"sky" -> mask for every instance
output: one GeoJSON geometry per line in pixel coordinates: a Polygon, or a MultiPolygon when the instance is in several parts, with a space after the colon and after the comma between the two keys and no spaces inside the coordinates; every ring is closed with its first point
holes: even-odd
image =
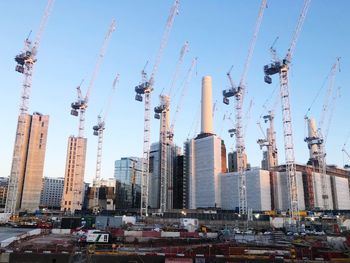
{"type": "MultiPolygon", "coordinates": [[[[85,180],[90,183],[95,174],[97,147],[97,137],[92,135],[92,129],[111,89],[115,74],[120,73],[120,80],[107,117],[104,138],[102,166],[102,178],[113,177],[115,160],[129,156],[142,156],[143,134],[143,104],[135,101],[134,87],[141,82],[141,71],[148,60],[146,71],[150,73],[158,51],[163,31],[173,0],[143,0],[95,1],[89,0],[57,0],[42,39],[35,66],[28,112],[39,112],[50,115],[50,120],[45,163],[44,176],[63,177],[66,159],[67,142],[69,135],[78,135],[78,119],[70,114],[70,105],[76,98],[76,86],[85,78],[81,91],[86,92],[104,37],[114,17],[118,26],[113,34],[104,60],[92,91],[86,113],[85,134],[88,139],[85,180]]],[[[227,0],[180,0],[180,9],[175,21],[155,79],[155,89],[152,95],[152,108],[157,106],[162,89],[169,87],[176,65],[180,50],[185,41],[189,41],[189,51],[185,56],[172,104],[172,113],[175,111],[185,75],[194,57],[198,57],[198,64],[187,91],[175,124],[175,142],[181,147],[187,138],[193,138],[199,130],[201,78],[206,75],[211,75],[213,80],[214,130],[225,142],[228,151],[234,148],[234,140],[226,131],[232,127],[232,122],[223,119],[224,114],[231,114],[235,108],[233,102],[228,106],[222,103],[222,90],[228,88],[227,72],[233,64],[231,75],[237,84],[240,79],[261,1],[227,0]]],[[[304,116],[319,92],[308,115],[319,120],[327,87],[324,83],[332,65],[341,56],[340,71],[336,73],[334,88],[340,87],[340,97],[337,98],[326,144],[328,164],[342,165],[350,160],[345,158],[341,150],[350,131],[348,120],[350,113],[349,102],[350,34],[350,2],[346,0],[325,0],[312,2],[295,50],[290,72],[290,90],[296,163],[307,163],[308,151],[305,141],[306,131],[304,116]]],[[[46,4],[46,0],[2,0],[0,4],[1,15],[0,22],[0,91],[0,110],[2,114],[0,134],[0,176],[9,176],[10,170],[23,76],[14,70],[16,64],[14,58],[22,49],[24,40],[32,29],[31,38],[35,36],[46,4]]],[[[247,120],[245,138],[248,161],[253,166],[259,166],[263,154],[256,142],[262,135],[256,123],[267,110],[272,108],[278,92],[278,76],[274,76],[271,86],[263,82],[263,66],[271,62],[270,47],[278,35],[278,40],[274,46],[282,59],[286,53],[303,4],[303,0],[268,0],[268,7],[265,12],[247,79],[247,93],[244,106],[244,113],[248,109],[249,101],[253,100],[250,116],[247,120]]],[[[280,164],[284,162],[284,154],[280,102],[276,109],[275,123],[280,164]]],[[[152,143],[159,139],[159,121],[152,118],[151,127],[152,143]]],[[[346,148],[350,153],[350,141],[346,148]]],[[[267,124],[262,123],[264,130],[267,124]]]]}

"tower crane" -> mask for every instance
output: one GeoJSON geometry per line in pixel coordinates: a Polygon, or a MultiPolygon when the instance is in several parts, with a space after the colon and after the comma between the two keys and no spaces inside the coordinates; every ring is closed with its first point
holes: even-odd
{"type": "Polygon", "coordinates": [[[242,120],[242,108],[244,99],[246,83],[246,79],[248,71],[254,50],[258,34],[262,20],[264,11],[266,7],[267,0],[262,0],[254,30],[252,38],[250,44],[247,57],[244,65],[243,72],[241,77],[240,82],[238,87],[235,86],[229,73],[227,73],[230,83],[230,88],[223,91],[223,101],[225,104],[229,104],[229,97],[235,97],[236,127],[235,135],[236,141],[237,161],[237,165],[239,177],[239,213],[246,215],[248,211],[247,208],[246,176],[245,174],[244,161],[245,147],[242,120]]]}
{"type": "Polygon", "coordinates": [[[167,44],[170,33],[175,17],[178,12],[180,0],[175,0],[171,8],[164,31],[162,37],[161,42],[156,58],[149,80],[147,80],[147,74],[142,70],[142,83],[135,87],[136,96],[134,100],[142,102],[144,95],[144,127],[143,150],[142,172],[141,181],[141,199],[140,216],[148,216],[148,191],[149,169],[149,160],[150,140],[151,98],[151,94],[154,88],[155,78],[164,50],[167,44]]]}
{"type": "MultiPolygon", "coordinates": [[[[313,166],[317,166],[321,177],[322,204],[323,209],[327,210],[331,209],[329,198],[328,194],[329,192],[326,173],[326,160],[325,143],[328,131],[327,127],[324,125],[327,113],[330,108],[330,100],[332,97],[332,91],[334,87],[334,82],[337,68],[339,68],[339,57],[337,60],[332,66],[329,77],[329,84],[327,88],[323,106],[322,107],[321,117],[320,117],[318,129],[312,124],[312,119],[311,121],[306,114],[305,119],[309,123],[309,136],[305,138],[305,143],[306,141],[311,152],[310,160],[313,166]]],[[[307,110],[310,111],[311,107],[307,110]]]]}
{"type": "Polygon", "coordinates": [[[37,61],[37,55],[43,33],[47,25],[49,17],[53,8],[54,0],[48,0],[43,16],[41,19],[40,25],[33,44],[30,40],[28,36],[24,42],[24,48],[22,52],[15,57],[16,64],[15,70],[24,75],[22,86],[18,123],[15,141],[11,171],[8,187],[5,209],[5,213],[15,214],[18,204],[18,190],[19,176],[21,169],[22,156],[21,156],[24,139],[24,129],[26,125],[26,120],[25,115],[28,114],[29,102],[30,95],[32,84],[32,77],[35,65],[37,61]]]}
{"type": "Polygon", "coordinates": [[[112,34],[116,28],[116,23],[114,19],[113,19],[109,27],[109,29],[104,39],[104,41],[99,53],[99,55],[91,78],[88,87],[85,97],[83,96],[79,85],[77,88],[77,100],[71,104],[71,115],[75,116],[79,116],[79,130],[78,137],[82,138],[84,137],[85,121],[85,113],[88,106],[88,102],[90,94],[102,63],[112,34]]]}
{"type": "MultiPolygon", "coordinates": [[[[350,156],[348,152],[346,151],[346,147],[348,140],[350,136],[350,132],[349,131],[346,137],[346,139],[342,147],[342,151],[348,158],[350,161],[350,156]]],[[[345,164],[344,161],[344,156],[343,159],[343,164],[345,169],[346,169],[350,168],[350,165],[345,164]]]]}
{"type": "MultiPolygon", "coordinates": [[[[350,161],[350,155],[345,148],[344,146],[342,149],[343,154],[344,152],[345,154],[348,158],[350,161]]],[[[345,170],[346,169],[350,168],[350,166],[346,164],[344,166],[345,170]]]]}
{"type": "Polygon", "coordinates": [[[294,226],[294,221],[299,219],[298,213],[299,209],[298,204],[298,199],[296,179],[296,168],[294,152],[293,136],[289,92],[288,74],[289,68],[297,42],[299,36],[308,11],[311,0],[304,0],[304,5],[295,30],[292,39],[290,46],[284,59],[282,60],[275,60],[270,64],[264,66],[264,72],[265,76],[264,79],[266,83],[271,84],[272,80],[270,76],[278,73],[280,78],[280,91],[282,110],[284,140],[284,144],[286,161],[286,169],[289,192],[290,209],[293,220],[293,224],[294,226]]]}
{"type": "Polygon", "coordinates": [[[254,104],[253,98],[252,100],[251,98],[247,111],[245,113],[244,118],[246,121],[244,126],[243,133],[244,134],[246,133],[249,122],[251,115],[251,111],[254,104]]]}
{"type": "Polygon", "coordinates": [[[193,59],[191,65],[188,71],[187,72],[184,83],[183,84],[181,92],[172,121],[170,127],[168,136],[170,140],[171,144],[173,142],[174,134],[174,129],[177,119],[177,117],[182,107],[184,97],[185,97],[188,87],[193,75],[193,72],[197,64],[197,62],[198,58],[196,57],[194,58],[193,59]]]}
{"type": "MultiPolygon", "coordinates": [[[[260,148],[266,147],[267,151],[267,160],[266,167],[262,168],[270,171],[272,167],[277,166],[278,164],[278,154],[276,142],[276,133],[274,127],[275,112],[278,102],[278,97],[276,97],[276,99],[270,110],[269,110],[267,114],[263,114],[259,117],[262,118],[264,122],[265,123],[269,122],[269,129],[268,127],[265,134],[261,126],[260,119],[257,124],[260,129],[261,130],[264,137],[263,139],[258,139],[257,142],[259,144],[260,148]]],[[[268,100],[271,98],[270,96],[268,100]]],[[[263,107],[265,108],[265,104],[263,107]]]]}
{"type": "Polygon", "coordinates": [[[99,187],[101,186],[99,183],[101,175],[101,167],[102,155],[103,139],[103,135],[105,128],[105,121],[109,111],[114,93],[115,93],[117,83],[119,82],[119,74],[117,74],[113,82],[112,89],[110,95],[109,95],[107,103],[103,116],[102,117],[100,113],[98,116],[98,120],[97,125],[93,126],[93,135],[98,136],[97,154],[96,169],[95,178],[94,183],[96,187],[94,202],[94,206],[92,207],[98,207],[99,193],[99,187]]]}
{"type": "MultiPolygon", "coordinates": [[[[115,20],[113,19],[110,25],[107,33],[105,37],[101,48],[99,54],[92,76],[90,80],[88,88],[85,97],[82,94],[80,84],[77,88],[77,100],[71,104],[71,115],[75,116],[79,116],[79,125],[78,138],[84,138],[85,122],[85,116],[86,110],[88,106],[89,97],[100,68],[112,34],[115,30],[116,24],[115,20]]],[[[73,204],[79,204],[77,195],[82,192],[81,186],[79,182],[74,181],[74,185],[73,204]]]]}
{"type": "Polygon", "coordinates": [[[269,127],[266,134],[265,138],[261,139],[258,139],[257,143],[259,144],[261,150],[264,147],[268,148],[267,149],[267,167],[263,167],[269,170],[273,167],[278,165],[277,152],[278,154],[276,143],[276,134],[274,128],[274,111],[271,110],[267,112],[269,113],[263,116],[263,118],[265,123],[269,122],[269,127]]]}
{"type": "Polygon", "coordinates": [[[160,138],[159,142],[160,148],[160,179],[161,183],[160,196],[160,212],[165,212],[167,209],[172,207],[172,195],[167,192],[172,191],[171,182],[171,177],[169,174],[167,155],[167,151],[169,143],[168,139],[169,127],[169,123],[170,101],[172,96],[172,92],[176,84],[177,79],[180,72],[181,67],[185,55],[188,51],[188,44],[187,40],[181,49],[180,53],[174,74],[168,91],[160,95],[160,105],[154,108],[155,113],[154,117],[157,119],[160,119],[160,138]]]}

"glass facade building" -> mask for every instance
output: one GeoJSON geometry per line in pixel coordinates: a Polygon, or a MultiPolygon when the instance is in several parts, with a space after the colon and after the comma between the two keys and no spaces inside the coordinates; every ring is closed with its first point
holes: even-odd
{"type": "Polygon", "coordinates": [[[116,209],[139,208],[141,200],[141,176],[142,162],[142,158],[134,157],[124,157],[119,160],[115,160],[115,165],[114,176],[116,180],[116,209]]]}

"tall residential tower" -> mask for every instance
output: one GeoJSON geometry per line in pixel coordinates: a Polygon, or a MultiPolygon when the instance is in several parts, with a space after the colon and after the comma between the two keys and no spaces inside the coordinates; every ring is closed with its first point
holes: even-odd
{"type": "MultiPolygon", "coordinates": [[[[49,116],[35,112],[33,115],[27,114],[23,114],[19,115],[17,129],[17,133],[21,132],[19,128],[22,128],[23,136],[16,136],[16,138],[22,138],[22,141],[15,141],[11,173],[10,177],[12,176],[16,177],[16,164],[15,157],[20,156],[20,164],[19,172],[17,175],[17,196],[12,196],[7,198],[7,202],[10,203],[15,197],[16,203],[15,210],[25,211],[25,210],[33,212],[39,208],[44,164],[45,157],[47,136],[48,130],[49,116]],[[25,127],[21,127],[22,124],[25,127]],[[20,151],[19,153],[14,151],[20,151]]],[[[15,193],[8,191],[8,196],[15,193]]]]}
{"type": "Polygon", "coordinates": [[[82,208],[84,192],[84,178],[85,170],[86,150],[87,138],[71,136],[68,139],[67,155],[65,173],[63,197],[62,199],[61,208],[62,211],[68,211],[74,213],[75,210],[81,210],[82,208]]]}

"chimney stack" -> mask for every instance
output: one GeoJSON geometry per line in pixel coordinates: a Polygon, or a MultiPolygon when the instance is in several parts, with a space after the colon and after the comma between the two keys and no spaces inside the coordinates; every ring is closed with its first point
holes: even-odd
{"type": "Polygon", "coordinates": [[[212,110],[213,112],[212,106],[213,108],[212,101],[212,80],[211,76],[204,76],[202,79],[202,90],[201,111],[201,134],[213,134],[213,127],[212,110]]]}
{"type": "MultiPolygon", "coordinates": [[[[311,138],[316,138],[317,136],[317,127],[316,122],[314,118],[309,118],[308,121],[308,137],[311,138]]],[[[318,152],[318,148],[316,144],[313,144],[309,150],[310,159],[313,159],[314,154],[312,153],[318,152]]]]}

